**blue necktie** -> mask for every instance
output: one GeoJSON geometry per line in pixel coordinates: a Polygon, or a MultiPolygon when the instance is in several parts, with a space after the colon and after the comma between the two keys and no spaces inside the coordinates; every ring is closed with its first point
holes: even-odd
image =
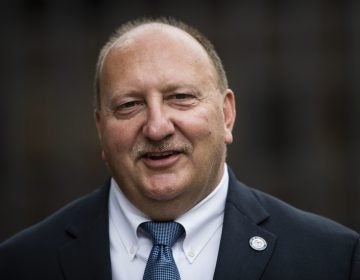
{"type": "Polygon", "coordinates": [[[184,232],[183,226],[178,223],[174,222],[146,222],[139,225],[143,230],[151,236],[153,242],[153,246],[148,259],[144,273],[143,280],[180,280],[180,276],[173,257],[171,248],[175,244],[177,240],[184,232]]]}

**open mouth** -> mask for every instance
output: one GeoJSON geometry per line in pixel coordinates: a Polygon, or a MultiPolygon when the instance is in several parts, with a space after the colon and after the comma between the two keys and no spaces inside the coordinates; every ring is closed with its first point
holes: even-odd
{"type": "Polygon", "coordinates": [[[160,160],[169,158],[177,155],[181,153],[177,151],[165,151],[163,152],[150,152],[143,155],[143,158],[153,160],[160,160]]]}

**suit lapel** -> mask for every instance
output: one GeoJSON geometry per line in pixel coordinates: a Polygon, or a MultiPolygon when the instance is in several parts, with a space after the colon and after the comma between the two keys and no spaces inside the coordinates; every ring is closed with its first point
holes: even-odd
{"type": "Polygon", "coordinates": [[[225,211],[223,228],[217,264],[214,276],[214,279],[227,279],[256,280],[261,278],[262,273],[270,259],[275,246],[276,236],[262,228],[260,224],[266,220],[269,216],[265,209],[261,206],[252,192],[246,187],[237,182],[233,173],[229,169],[229,188],[225,211]],[[257,251],[250,246],[249,241],[254,236],[262,237],[266,241],[267,245],[266,249],[262,251],[257,251]]]}
{"type": "Polygon", "coordinates": [[[70,239],[59,251],[59,258],[65,279],[69,280],[88,279],[92,279],[111,280],[111,265],[109,247],[108,218],[108,194],[109,186],[103,188],[93,195],[92,200],[84,209],[79,209],[77,215],[67,229],[66,232],[70,239]]]}
{"type": "MultiPolygon", "coordinates": [[[[214,279],[219,280],[226,279],[259,280],[265,268],[270,259],[275,246],[276,236],[262,228],[260,224],[270,217],[251,191],[237,181],[233,173],[229,169],[229,189],[225,209],[223,229],[214,279]],[[267,248],[262,251],[257,251],[251,248],[249,244],[250,237],[259,236],[266,240],[267,248]]],[[[111,280],[111,266],[109,246],[108,219],[108,202],[109,182],[107,186],[94,193],[86,207],[79,209],[66,230],[69,240],[64,246],[59,249],[59,259],[65,280],[92,279],[111,280]]]]}

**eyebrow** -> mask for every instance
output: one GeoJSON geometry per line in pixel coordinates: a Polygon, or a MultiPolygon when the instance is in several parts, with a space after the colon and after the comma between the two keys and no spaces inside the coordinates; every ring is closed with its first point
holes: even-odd
{"type": "MultiPolygon", "coordinates": [[[[160,92],[167,93],[175,91],[182,88],[189,89],[194,92],[195,92],[199,91],[193,86],[188,84],[174,83],[170,83],[167,85],[165,85],[160,88],[160,92]]],[[[110,100],[116,100],[118,96],[134,96],[141,95],[142,91],[141,90],[131,89],[120,89],[113,91],[110,100]]]]}
{"type": "MultiPolygon", "coordinates": [[[[187,92],[189,93],[193,93],[200,96],[201,90],[194,86],[194,85],[184,82],[169,82],[162,85],[161,85],[159,90],[163,94],[168,94],[172,92],[179,91],[187,92]]],[[[111,95],[109,99],[110,104],[114,104],[119,98],[130,97],[139,97],[143,96],[144,92],[140,89],[137,89],[133,87],[124,88],[120,87],[110,92],[111,95]]]]}

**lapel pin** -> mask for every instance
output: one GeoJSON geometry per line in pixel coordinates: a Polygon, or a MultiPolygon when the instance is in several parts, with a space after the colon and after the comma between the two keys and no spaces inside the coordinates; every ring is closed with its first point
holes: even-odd
{"type": "Polygon", "coordinates": [[[265,250],[267,246],[267,242],[261,237],[257,236],[253,236],[249,241],[249,245],[250,243],[251,248],[257,251],[261,251],[265,250]]]}

